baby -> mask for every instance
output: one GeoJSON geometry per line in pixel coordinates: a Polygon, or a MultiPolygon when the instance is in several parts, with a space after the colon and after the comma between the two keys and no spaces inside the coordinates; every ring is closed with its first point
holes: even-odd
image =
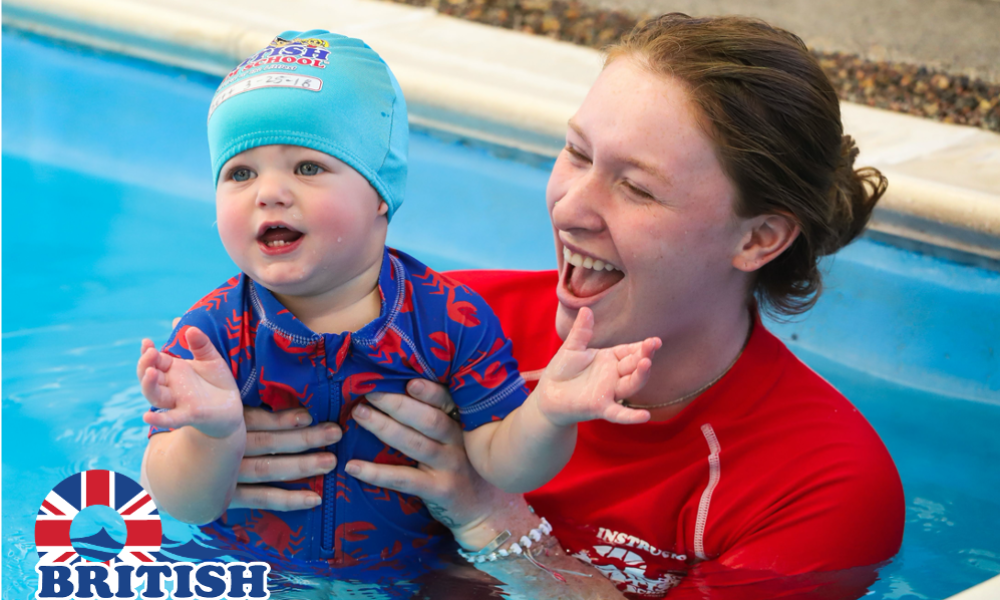
{"type": "Polygon", "coordinates": [[[348,459],[414,464],[353,422],[351,410],[371,392],[402,393],[408,380],[425,377],[446,384],[458,409],[471,464],[490,482],[509,491],[529,491],[545,483],[563,467],[573,450],[576,422],[599,418],[619,423],[641,423],[650,415],[615,403],[644,386],[659,339],[597,350],[589,348],[593,314],[583,309],[561,349],[529,394],[496,317],[479,296],[403,253],[384,247],[388,223],[402,202],[407,172],[408,125],[404,99],[395,78],[380,57],[361,41],[318,30],[282,33],[266,48],[245,61],[224,79],[210,106],[208,129],[216,192],[218,230],[227,252],[242,271],[193,306],[182,318],[162,352],[145,339],[138,369],[143,393],[154,408],[144,416],[152,428],[143,466],[144,481],[160,508],[183,521],[203,524],[226,514],[208,529],[236,549],[256,546],[272,559],[324,559],[339,566],[423,546],[443,533],[417,499],[365,484],[343,471],[348,459]],[[312,509],[281,513],[226,509],[234,491],[247,437],[243,414],[244,405],[281,410],[305,406],[314,422],[337,421],[344,432],[341,441],[328,448],[338,459],[327,475],[285,484],[292,489],[312,489],[320,496],[312,509]]]}

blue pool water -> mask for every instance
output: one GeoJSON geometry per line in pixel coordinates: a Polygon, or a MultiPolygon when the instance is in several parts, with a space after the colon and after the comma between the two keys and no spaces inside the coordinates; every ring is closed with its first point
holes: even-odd
{"type": "MultiPolygon", "coordinates": [[[[87,469],[111,469],[137,478],[147,430],[140,418],[147,406],[135,382],[135,362],[141,336],[164,341],[173,318],[235,271],[216,236],[204,117],[217,80],[114,56],[102,56],[3,31],[3,286],[3,598],[33,598],[35,587],[34,517],[48,489],[70,474],[87,469]]],[[[870,591],[873,599],[940,599],[1000,573],[1000,436],[1000,273],[957,265],[862,239],[829,263],[828,291],[814,311],[795,324],[770,324],[798,354],[851,398],[880,433],[900,468],[906,494],[907,520],[903,549],[870,591]]],[[[411,141],[411,173],[406,202],[390,228],[390,243],[441,269],[465,267],[549,268],[555,265],[550,230],[542,199],[549,165],[501,159],[485,151],[417,133],[411,141]]],[[[177,541],[191,535],[185,526],[167,521],[164,534],[177,541]]],[[[374,587],[358,584],[354,592],[346,597],[378,597],[374,587]]]]}

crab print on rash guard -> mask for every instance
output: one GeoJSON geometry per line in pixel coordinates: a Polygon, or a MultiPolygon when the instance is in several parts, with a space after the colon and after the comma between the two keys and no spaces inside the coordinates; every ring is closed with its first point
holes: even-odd
{"type": "Polygon", "coordinates": [[[327,448],[337,456],[337,468],[326,475],[277,485],[292,489],[312,488],[323,497],[316,509],[288,512],[230,509],[217,521],[201,528],[225,547],[239,553],[249,552],[278,563],[287,560],[322,560],[335,567],[350,567],[368,560],[390,561],[409,552],[452,539],[445,528],[434,520],[418,498],[361,482],[342,470],[350,458],[393,464],[416,464],[357,425],[351,416],[354,407],[370,392],[402,393],[409,379],[426,378],[446,383],[459,410],[465,431],[505,417],[526,399],[528,392],[511,352],[511,344],[489,306],[474,291],[436,272],[400,251],[385,249],[379,279],[381,315],[358,331],[339,334],[316,334],[295,318],[269,291],[240,273],[196,303],[180,321],[163,350],[176,357],[191,358],[183,331],[194,325],[207,334],[231,367],[245,405],[280,410],[305,406],[316,423],[335,420],[343,430],[343,440],[327,448]]]}

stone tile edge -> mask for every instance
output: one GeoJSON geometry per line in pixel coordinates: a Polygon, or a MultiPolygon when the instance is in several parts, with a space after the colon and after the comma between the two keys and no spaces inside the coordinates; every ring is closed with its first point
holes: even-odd
{"type": "MultiPolygon", "coordinates": [[[[217,76],[225,75],[241,58],[268,42],[273,33],[192,15],[188,11],[118,0],[91,0],[84,4],[70,0],[9,0],[3,3],[3,25],[34,33],[217,76]]],[[[554,156],[561,147],[565,123],[576,106],[542,97],[536,90],[517,89],[499,82],[490,85],[473,82],[422,66],[391,63],[411,107],[411,123],[544,156],[554,156]]],[[[959,187],[909,175],[893,174],[891,166],[877,164],[890,179],[890,188],[876,211],[870,228],[876,231],[1000,262],[1000,189],[993,193],[959,187]]],[[[442,20],[447,28],[484,27],[397,3],[393,9],[423,14],[422,18],[442,20]]],[[[911,119],[924,128],[935,126],[946,136],[954,137],[955,127],[894,113],[885,117],[895,128],[911,119]]],[[[884,111],[856,105],[844,105],[849,112],[868,114],[876,122],[884,111]]],[[[511,32],[496,30],[506,43],[518,36],[511,32]]],[[[491,35],[494,30],[487,28],[476,35],[491,35]]],[[[376,28],[365,34],[377,38],[376,28]]]]}

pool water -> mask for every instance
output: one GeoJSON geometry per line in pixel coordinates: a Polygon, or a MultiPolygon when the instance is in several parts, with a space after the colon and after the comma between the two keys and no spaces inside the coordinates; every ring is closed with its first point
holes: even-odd
{"type": "MultiPolygon", "coordinates": [[[[3,35],[3,265],[5,295],[3,299],[3,598],[32,598],[36,587],[33,519],[48,489],[72,473],[88,469],[110,469],[137,478],[147,430],[140,417],[147,407],[134,378],[140,338],[167,339],[171,319],[236,271],[223,249],[216,233],[204,119],[217,79],[114,56],[100,55],[6,30],[3,35]]],[[[872,599],[941,599],[1000,573],[1000,438],[995,434],[1000,420],[1000,273],[958,265],[862,239],[829,263],[828,291],[814,311],[797,323],[770,325],[799,355],[852,399],[881,435],[899,467],[906,493],[907,519],[903,548],[870,590],[872,599]]],[[[390,226],[389,243],[440,269],[475,267],[549,269],[556,263],[543,198],[549,163],[501,158],[493,152],[417,132],[411,139],[411,172],[406,202],[390,226]]],[[[380,584],[327,582],[322,594],[375,598],[380,584]]],[[[188,527],[165,518],[164,534],[173,540],[195,542],[188,527]]]]}

